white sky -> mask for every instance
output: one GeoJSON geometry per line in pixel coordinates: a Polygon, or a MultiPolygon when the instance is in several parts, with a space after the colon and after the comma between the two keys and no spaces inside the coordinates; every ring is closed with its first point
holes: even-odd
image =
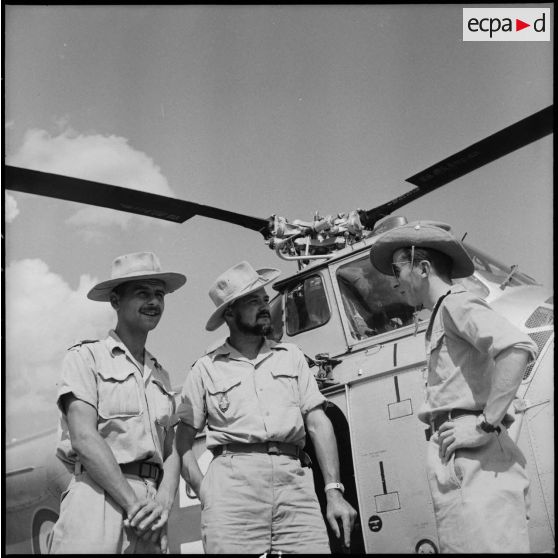
{"type": "MultiPolygon", "coordinates": [[[[462,42],[462,5],[424,5],[176,6],[5,6],[5,149],[8,163],[151,191],[264,218],[276,213],[290,219],[311,220],[315,210],[323,215],[377,206],[413,188],[404,179],[461,149],[553,103],[552,42],[468,43],[462,42]]],[[[210,334],[203,329],[213,308],[206,291],[223,270],[245,258],[257,267],[278,267],[286,275],[296,267],[275,257],[257,233],[199,216],[180,225],[10,191],[5,198],[5,284],[6,288],[5,393],[7,439],[28,435],[55,425],[55,384],[65,349],[79,339],[102,336],[115,321],[107,304],[89,302],[84,295],[93,283],[109,277],[112,258],[128,252],[153,250],[166,269],[187,274],[187,285],[168,297],[164,318],[147,343],[170,373],[175,386],[182,383],[190,366],[225,330],[210,334]]],[[[515,265],[548,286],[552,285],[552,135],[445,186],[398,211],[409,219],[435,219],[451,223],[458,237],[468,232],[467,241],[506,263],[515,265]]]]}

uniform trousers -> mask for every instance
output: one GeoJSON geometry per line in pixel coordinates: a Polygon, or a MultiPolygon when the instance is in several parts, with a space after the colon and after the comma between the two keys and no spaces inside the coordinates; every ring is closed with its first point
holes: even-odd
{"type": "MultiPolygon", "coordinates": [[[[427,459],[427,472],[433,502],[441,553],[529,553],[528,522],[529,503],[528,494],[529,482],[526,472],[526,461],[521,451],[503,428],[498,436],[495,432],[486,445],[476,448],[457,449],[446,464],[439,458],[439,445],[433,438],[428,442],[427,459]]],[[[465,416],[454,419],[476,422],[476,417],[465,416]]]]}
{"type": "Polygon", "coordinates": [[[315,491],[311,469],[302,467],[299,460],[292,456],[261,453],[225,453],[213,459],[200,486],[202,541],[206,553],[239,553],[246,554],[283,553],[330,553],[329,540],[315,491]]]}
{"type": "MultiPolygon", "coordinates": [[[[81,554],[85,553],[114,554],[147,554],[160,553],[158,546],[150,542],[145,542],[137,537],[133,529],[124,526],[125,511],[89,476],[86,470],[74,477],[62,497],[59,518],[52,530],[49,549],[49,554],[81,554]]],[[[130,475],[125,476],[134,491],[138,499],[154,498],[156,491],[155,481],[130,475]]]]}

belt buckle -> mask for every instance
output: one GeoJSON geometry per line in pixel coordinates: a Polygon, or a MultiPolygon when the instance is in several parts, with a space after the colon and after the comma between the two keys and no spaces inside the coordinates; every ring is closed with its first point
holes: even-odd
{"type": "Polygon", "coordinates": [[[151,463],[141,462],[140,465],[139,472],[139,476],[143,478],[151,478],[153,477],[152,470],[152,465],[151,463]]]}
{"type": "Polygon", "coordinates": [[[270,454],[279,455],[280,451],[279,450],[278,444],[274,442],[268,442],[267,447],[267,453],[270,454]]]}

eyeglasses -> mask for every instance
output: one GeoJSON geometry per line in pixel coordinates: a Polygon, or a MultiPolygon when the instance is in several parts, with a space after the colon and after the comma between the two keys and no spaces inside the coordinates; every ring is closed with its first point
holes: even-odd
{"type": "Polygon", "coordinates": [[[401,269],[399,266],[409,263],[412,267],[414,263],[414,251],[415,247],[413,245],[411,248],[411,259],[410,261],[406,261],[394,262],[391,264],[394,277],[399,280],[401,269]]]}

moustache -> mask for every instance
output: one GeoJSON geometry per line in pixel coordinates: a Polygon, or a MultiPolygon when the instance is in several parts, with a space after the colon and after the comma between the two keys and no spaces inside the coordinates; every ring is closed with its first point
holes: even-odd
{"type": "Polygon", "coordinates": [[[271,316],[269,312],[265,311],[257,314],[257,318],[266,317],[270,319],[271,319],[271,316]]]}

